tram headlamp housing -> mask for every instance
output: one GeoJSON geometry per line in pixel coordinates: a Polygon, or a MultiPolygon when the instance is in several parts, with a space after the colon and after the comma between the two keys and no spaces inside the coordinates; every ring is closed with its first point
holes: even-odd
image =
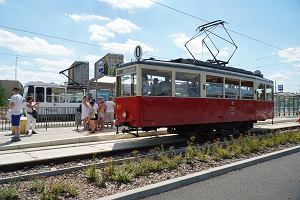
{"type": "Polygon", "coordinates": [[[127,112],[124,110],[122,113],[122,117],[124,120],[127,116],[127,112]]]}

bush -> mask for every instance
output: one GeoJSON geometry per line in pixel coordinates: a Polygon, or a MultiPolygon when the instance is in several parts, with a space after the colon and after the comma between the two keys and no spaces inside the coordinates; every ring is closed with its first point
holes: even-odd
{"type": "Polygon", "coordinates": [[[72,185],[66,182],[60,183],[49,183],[51,184],[47,187],[46,187],[44,182],[38,180],[34,180],[32,184],[31,190],[35,192],[40,194],[40,199],[43,200],[58,200],[62,198],[60,197],[65,197],[69,198],[70,197],[74,197],[78,196],[78,190],[72,185]]]}
{"type": "Polygon", "coordinates": [[[116,167],[114,172],[112,176],[112,180],[120,183],[128,183],[132,181],[133,175],[127,171],[123,165],[122,166],[116,167]]]}
{"type": "Polygon", "coordinates": [[[206,162],[207,160],[207,151],[205,149],[201,149],[196,151],[196,156],[199,161],[206,162]]]}
{"type": "Polygon", "coordinates": [[[85,170],[85,172],[87,179],[88,179],[92,182],[96,184],[96,185],[100,187],[104,187],[105,185],[105,179],[103,173],[98,169],[97,169],[95,165],[93,165],[89,167],[85,170]]]}
{"type": "Polygon", "coordinates": [[[10,187],[12,186],[0,189],[0,199],[3,200],[15,200],[19,199],[19,194],[16,188],[14,187],[10,187]]]}
{"type": "Polygon", "coordinates": [[[45,185],[43,181],[35,179],[35,180],[32,181],[31,187],[30,189],[32,192],[41,193],[44,191],[45,187],[45,185]]]}
{"type": "Polygon", "coordinates": [[[110,179],[110,176],[111,178],[115,170],[115,166],[113,162],[112,161],[106,164],[105,165],[103,169],[103,175],[105,179],[110,179]]]}
{"type": "Polygon", "coordinates": [[[65,197],[69,198],[70,197],[74,197],[78,196],[78,189],[74,186],[69,183],[65,182],[61,183],[54,183],[50,184],[50,186],[45,188],[41,194],[41,200],[57,200],[62,198],[60,197],[65,197]]]}
{"type": "Polygon", "coordinates": [[[185,157],[188,164],[192,164],[195,156],[197,155],[196,150],[191,144],[189,144],[186,149],[185,153],[185,157]]]}

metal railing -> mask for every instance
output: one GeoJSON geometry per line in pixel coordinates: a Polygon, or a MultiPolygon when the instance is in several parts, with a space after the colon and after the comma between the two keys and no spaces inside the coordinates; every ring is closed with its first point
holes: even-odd
{"type": "MultiPolygon", "coordinates": [[[[39,107],[37,110],[38,114],[36,126],[36,128],[45,128],[70,127],[75,127],[80,125],[80,113],[78,113],[75,107],[43,107],[39,107]]],[[[5,107],[0,107],[0,131],[7,131],[11,130],[11,122],[6,118],[6,114],[9,108],[5,107]]],[[[25,113],[22,114],[25,116],[25,113]]]]}
{"type": "Polygon", "coordinates": [[[290,116],[296,116],[297,114],[300,110],[300,96],[286,96],[276,95],[278,96],[274,96],[274,108],[275,116],[283,116],[281,117],[290,116]]]}

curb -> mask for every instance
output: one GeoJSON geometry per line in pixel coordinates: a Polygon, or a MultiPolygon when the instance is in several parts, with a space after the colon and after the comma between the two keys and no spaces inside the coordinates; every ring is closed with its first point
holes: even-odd
{"type": "Polygon", "coordinates": [[[294,147],[270,153],[260,156],[248,159],[225,165],[218,167],[213,168],[203,171],[191,174],[181,177],[169,180],[143,187],[112,195],[105,197],[97,199],[100,200],[108,200],[113,199],[124,200],[128,200],[139,199],[154,195],[172,190],[181,187],[202,181],[218,176],[220,176],[228,173],[234,171],[261,163],[289,155],[295,153],[300,152],[300,145],[294,147]]]}

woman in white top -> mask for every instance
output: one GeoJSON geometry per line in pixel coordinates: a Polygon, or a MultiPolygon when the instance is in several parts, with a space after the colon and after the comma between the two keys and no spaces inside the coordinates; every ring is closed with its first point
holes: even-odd
{"type": "Polygon", "coordinates": [[[30,124],[32,124],[32,134],[37,134],[37,132],[35,132],[36,121],[36,117],[37,117],[34,113],[35,108],[37,107],[38,103],[34,102],[33,103],[33,99],[30,95],[26,100],[27,100],[26,107],[26,115],[27,121],[26,130],[26,134],[29,134],[30,124]]]}
{"type": "Polygon", "coordinates": [[[88,101],[88,97],[86,96],[85,95],[82,99],[81,108],[81,118],[83,121],[84,130],[88,130],[89,128],[88,121],[89,123],[89,121],[90,105],[88,101]]]}
{"type": "Polygon", "coordinates": [[[106,111],[108,119],[109,123],[110,121],[111,127],[112,129],[114,124],[114,119],[115,103],[114,104],[113,99],[110,95],[109,99],[110,100],[106,102],[106,111]]]}
{"type": "Polygon", "coordinates": [[[96,119],[97,110],[94,106],[94,102],[92,101],[90,102],[89,117],[89,122],[91,133],[95,133],[96,127],[97,117],[96,119]]]}

